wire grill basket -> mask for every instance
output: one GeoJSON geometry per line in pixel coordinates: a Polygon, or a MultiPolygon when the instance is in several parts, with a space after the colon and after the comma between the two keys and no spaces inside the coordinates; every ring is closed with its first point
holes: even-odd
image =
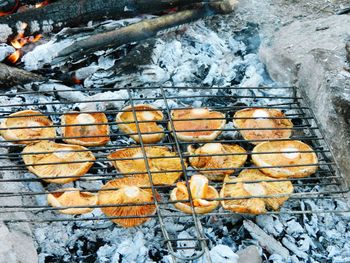
{"type": "MultiPolygon", "coordinates": [[[[192,88],[194,93],[190,96],[183,92],[188,88],[174,87],[147,87],[142,88],[120,88],[128,93],[128,98],[91,100],[87,101],[56,99],[57,91],[24,91],[13,94],[5,93],[0,96],[17,97],[42,95],[53,98],[52,102],[22,103],[14,103],[0,106],[0,115],[1,121],[12,118],[9,114],[28,109],[37,110],[54,120],[52,127],[59,131],[61,127],[80,126],[88,126],[92,124],[61,124],[59,117],[72,111],[77,103],[90,103],[95,105],[118,101],[132,107],[127,111],[120,108],[111,108],[104,110],[80,111],[80,113],[104,112],[107,116],[108,122],[93,123],[96,125],[109,125],[111,131],[107,136],[111,140],[104,146],[94,146],[84,150],[76,150],[72,152],[92,151],[96,159],[95,163],[86,174],[73,183],[79,190],[96,193],[102,189],[94,187],[86,187],[89,182],[98,181],[105,183],[110,180],[134,175],[131,173],[122,173],[113,168],[110,162],[120,160],[107,158],[108,154],[116,150],[140,148],[143,156],[126,158],[122,160],[144,160],[150,185],[145,187],[151,190],[154,196],[160,193],[161,199],[153,198],[153,202],[137,203],[138,206],[155,205],[155,214],[145,216],[63,216],[58,213],[45,216],[41,216],[45,212],[72,208],[72,206],[60,207],[53,207],[46,205],[0,205],[0,212],[6,223],[30,222],[36,224],[48,222],[122,219],[142,217],[158,220],[169,253],[180,259],[187,260],[198,258],[207,252],[207,240],[203,232],[201,218],[211,216],[231,216],[232,212],[218,208],[208,214],[197,214],[193,208],[193,199],[188,187],[191,176],[197,172],[188,165],[189,154],[187,150],[188,145],[208,143],[205,141],[187,142],[179,140],[174,130],[174,121],[180,120],[171,118],[171,110],[190,108],[196,103],[200,102],[202,106],[224,113],[226,123],[231,122],[236,111],[246,108],[272,108],[281,110],[294,124],[292,137],[288,139],[278,139],[278,141],[300,140],[311,146],[319,159],[317,172],[309,177],[301,178],[277,179],[252,181],[248,183],[292,181],[294,188],[294,193],[286,195],[268,195],[209,199],[218,201],[273,197],[289,197],[288,206],[282,207],[280,211],[267,211],[275,214],[334,213],[349,212],[338,209],[330,210],[322,207],[318,210],[303,209],[299,204],[301,200],[318,198],[334,200],[340,198],[348,191],[348,186],[339,170],[314,114],[305,101],[303,92],[295,87],[261,88],[206,88],[202,87],[192,88]],[[135,106],[142,103],[162,105],[158,108],[165,117],[156,123],[163,127],[164,138],[158,143],[145,144],[140,135],[156,134],[161,132],[141,132],[140,123],[154,122],[150,120],[137,120],[135,106]],[[188,199],[182,201],[190,204],[193,213],[186,214],[173,208],[176,201],[170,201],[170,193],[177,185],[155,185],[152,178],[156,174],[165,172],[182,172],[181,181],[185,181],[189,194],[188,199]],[[165,146],[172,150],[181,161],[181,169],[163,171],[152,171],[149,163],[152,158],[175,158],[167,156],[146,158],[146,147],[165,146]],[[195,238],[179,239],[170,232],[165,219],[170,217],[177,218],[190,217],[195,231],[195,238]],[[136,132],[125,133],[116,128],[121,122],[116,120],[116,114],[125,111],[132,112],[135,119],[136,132]],[[34,214],[29,218],[11,219],[11,213],[28,212],[34,214]],[[182,255],[186,249],[195,249],[197,253],[190,258],[182,255]],[[194,247],[181,247],[181,241],[194,241],[194,247]],[[128,138],[133,135],[140,137],[140,143],[132,143],[128,138]],[[84,188],[80,187],[80,182],[86,182],[84,188]],[[139,97],[146,92],[151,96],[139,97]],[[56,111],[52,111],[50,106],[55,106],[56,111]]],[[[23,162],[22,156],[34,154],[30,152],[22,153],[23,145],[17,139],[7,140],[3,139],[0,143],[0,148],[5,149],[0,155],[0,159],[7,160],[0,168],[1,172],[14,171],[20,174],[27,172],[27,165],[23,162]]],[[[257,169],[250,161],[253,146],[252,141],[246,140],[239,135],[240,130],[250,130],[255,128],[244,129],[227,125],[222,129],[223,133],[213,141],[221,143],[241,145],[248,153],[248,160],[243,166],[235,170],[234,176],[244,169],[257,169]]],[[[5,200],[14,196],[27,197],[48,195],[49,190],[35,192],[23,187],[22,190],[0,192],[0,200],[5,200]]],[[[42,182],[46,190],[49,185],[41,180],[53,178],[49,176],[40,178],[20,176],[16,178],[0,178],[0,184],[42,182]]],[[[45,141],[50,140],[62,143],[62,139],[93,138],[102,136],[77,136],[65,137],[61,134],[51,138],[41,138],[45,141]]],[[[91,208],[135,206],[134,203],[104,205],[98,204],[91,206],[73,206],[73,208],[91,208]]],[[[0,128],[0,132],[32,128],[43,128],[40,126],[34,125],[23,127],[0,128]]],[[[59,165],[65,163],[86,163],[86,159],[79,161],[53,162],[49,165],[59,165]]],[[[224,183],[211,181],[208,183],[219,191],[224,183]]],[[[65,93],[65,97],[80,91],[70,90],[59,90],[61,94],[65,93]]],[[[91,93],[109,91],[113,89],[94,89],[86,91],[91,93]]],[[[226,168],[211,168],[203,171],[217,172],[226,168]]],[[[220,154],[207,154],[204,156],[220,156],[220,154]]],[[[273,154],[273,152],[262,152],[258,154],[273,154]]],[[[38,138],[25,140],[36,142],[38,138]]],[[[192,120],[203,120],[200,116],[192,120]]],[[[37,152],[35,154],[45,154],[49,152],[37,152]]],[[[314,164],[304,164],[303,166],[314,166],[314,164]]],[[[128,125],[132,122],[122,122],[128,125]]],[[[259,128],[264,131],[269,128],[259,128]]],[[[26,116],[39,116],[34,114],[26,116]]],[[[116,188],[107,190],[119,190],[116,188]]],[[[243,153],[232,153],[238,155],[243,153]]]]}

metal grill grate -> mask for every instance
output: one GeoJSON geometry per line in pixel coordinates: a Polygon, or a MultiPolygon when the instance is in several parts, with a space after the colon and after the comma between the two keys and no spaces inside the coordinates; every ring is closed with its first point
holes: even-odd
{"type": "MultiPolygon", "coordinates": [[[[319,159],[319,170],[310,177],[289,179],[293,183],[295,190],[286,203],[292,204],[288,208],[284,207],[279,211],[270,211],[266,213],[286,213],[293,214],[316,213],[334,213],[349,212],[338,209],[332,210],[322,207],[318,210],[311,210],[303,209],[298,203],[304,199],[327,199],[334,200],[338,198],[343,198],[343,194],[348,192],[348,187],[338,168],[313,112],[307,105],[303,99],[304,95],[302,91],[294,87],[264,88],[194,88],[195,96],[180,95],[182,91],[187,89],[179,87],[175,88],[125,88],[129,97],[125,99],[112,99],[84,101],[84,103],[102,103],[119,101],[127,105],[134,106],[141,103],[153,104],[157,102],[164,106],[160,109],[164,115],[164,120],[157,122],[164,127],[165,138],[160,142],[150,144],[146,146],[166,146],[171,148],[181,160],[181,170],[169,170],[165,172],[183,172],[181,181],[185,181],[189,190],[189,178],[194,172],[185,165],[189,156],[186,150],[187,146],[195,142],[186,142],[178,140],[174,128],[174,121],[170,116],[170,110],[192,107],[193,101],[202,101],[202,106],[224,113],[226,121],[232,121],[233,112],[246,108],[274,108],[284,111],[287,117],[294,123],[292,139],[279,139],[277,141],[300,140],[313,147],[319,159]],[[140,98],[139,94],[147,90],[152,92],[153,96],[140,98]],[[169,123],[173,131],[166,128],[169,123]],[[213,94],[208,93],[214,90],[218,91],[213,94]],[[283,96],[267,94],[284,94],[283,96]],[[170,105],[173,101],[177,106],[170,105]]],[[[76,188],[79,188],[79,181],[90,182],[99,180],[105,183],[115,178],[132,175],[132,173],[120,173],[112,167],[107,165],[111,160],[107,158],[107,154],[118,149],[141,147],[143,156],[129,159],[144,159],[151,184],[150,188],[155,196],[157,191],[162,195],[162,199],[149,203],[140,203],[136,205],[145,205],[154,204],[156,208],[156,213],[148,217],[157,219],[164,237],[164,241],[169,252],[177,258],[188,260],[197,258],[207,252],[207,242],[202,229],[201,218],[211,216],[229,216],[233,213],[219,208],[208,214],[196,214],[193,208],[193,199],[189,191],[189,200],[182,200],[192,205],[192,214],[185,214],[172,207],[175,202],[170,200],[169,193],[176,185],[161,186],[153,184],[152,175],[160,172],[150,170],[149,159],[166,157],[152,157],[146,158],[145,145],[141,140],[139,144],[125,143],[124,139],[131,135],[136,135],[141,138],[140,123],[153,121],[137,121],[135,107],[131,110],[136,121],[137,133],[126,134],[116,129],[115,115],[123,110],[119,109],[103,110],[109,119],[108,123],[95,123],[94,125],[108,125],[112,128],[109,136],[111,140],[106,146],[97,146],[87,148],[94,154],[96,158],[95,165],[90,168],[89,172],[74,182],[76,188]],[[194,239],[180,239],[171,235],[166,222],[167,217],[179,218],[184,217],[190,217],[196,233],[194,239]],[[180,252],[186,249],[196,249],[196,255],[190,258],[183,257],[180,252]],[[192,240],[197,244],[193,247],[178,247],[179,241],[192,240]],[[96,164],[103,163],[103,167],[96,164]]],[[[67,126],[82,126],[91,124],[60,124],[58,117],[74,109],[74,104],[83,101],[73,101],[57,100],[57,91],[26,91],[13,94],[7,93],[0,96],[16,97],[27,96],[45,95],[53,98],[53,102],[21,103],[0,106],[0,119],[12,118],[9,114],[26,109],[35,109],[57,121],[52,127],[57,128],[67,126]],[[59,110],[53,111],[48,109],[48,105],[54,105],[59,110]]],[[[45,205],[0,205],[0,213],[8,215],[7,223],[29,222],[38,224],[47,222],[64,221],[107,220],[111,219],[130,218],[121,216],[109,217],[85,217],[63,216],[58,213],[53,217],[41,217],[41,213],[73,207],[53,207],[45,205]],[[34,215],[29,219],[11,219],[11,213],[30,212],[34,215]]],[[[27,168],[22,160],[22,156],[29,153],[20,152],[24,146],[13,144],[14,140],[1,140],[0,148],[6,148],[7,152],[0,154],[0,159],[11,159],[11,165],[0,165],[0,171],[11,171],[26,172],[27,168]]],[[[25,197],[34,196],[46,196],[48,191],[35,192],[28,190],[0,192],[0,200],[17,196],[25,197]]],[[[217,142],[240,144],[250,155],[253,147],[251,143],[241,137],[229,138],[223,135],[214,140],[217,142]]],[[[0,184],[40,182],[53,177],[39,178],[20,178],[0,178],[0,184]]],[[[115,204],[111,205],[73,206],[77,208],[90,207],[94,208],[123,206],[115,204]]],[[[235,175],[243,169],[256,169],[248,160],[244,166],[236,170],[235,175]]],[[[223,132],[236,132],[242,129],[226,126],[223,132]]],[[[219,192],[222,187],[222,182],[210,182],[219,192]]],[[[270,196],[252,196],[224,199],[265,198],[270,196]]],[[[54,138],[46,138],[42,140],[54,140],[62,143],[63,136],[58,136],[54,138]]],[[[112,91],[112,89],[93,89],[85,91],[90,92],[112,91]]],[[[82,190],[96,193],[101,190],[91,187],[82,190]]],[[[71,94],[81,91],[60,90],[59,93],[71,94]]],[[[251,181],[251,183],[277,181],[272,179],[268,180],[251,181]]],[[[82,137],[76,136],[68,138],[90,138],[102,136],[88,136],[82,137]]],[[[225,170],[216,168],[203,170],[211,171],[225,170]]],[[[80,113],[89,113],[101,111],[80,111],[80,113]]],[[[205,156],[216,156],[221,154],[208,154],[205,156]]],[[[282,197],[287,196],[282,194],[272,197],[282,197]]],[[[41,126],[32,126],[24,128],[37,128],[41,126]]],[[[64,162],[58,162],[51,165],[58,165],[64,162]]],[[[157,132],[150,132],[142,134],[154,134],[157,132]]],[[[263,152],[259,154],[266,154],[274,152],[263,152]]],[[[278,179],[278,181],[286,181],[286,179],[278,179]]],[[[68,177],[54,177],[55,179],[68,177]]],[[[42,152],[38,154],[44,154],[49,152],[42,152]]],[[[211,200],[224,200],[220,198],[211,200]]],[[[24,129],[14,127],[12,129],[24,129]]],[[[76,150],[79,152],[88,150],[76,150]]],[[[306,164],[301,166],[313,166],[306,164]]],[[[207,143],[204,141],[196,143],[207,143]]],[[[131,206],[136,204],[127,204],[131,206]]]]}

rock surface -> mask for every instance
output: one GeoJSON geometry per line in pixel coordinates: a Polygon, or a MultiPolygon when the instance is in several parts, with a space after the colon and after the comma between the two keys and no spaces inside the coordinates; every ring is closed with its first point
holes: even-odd
{"type": "Polygon", "coordinates": [[[38,258],[37,253],[32,241],[32,237],[18,231],[10,231],[7,226],[0,221],[0,263],[38,263],[38,258]]]}
{"type": "MultiPolygon", "coordinates": [[[[15,263],[19,262],[24,263],[34,263],[38,262],[38,257],[34,242],[32,238],[32,232],[29,223],[12,223],[8,225],[4,224],[2,220],[28,219],[27,214],[22,212],[15,212],[3,213],[0,214],[0,263],[15,263]]],[[[22,183],[8,182],[0,182],[0,192],[5,193],[10,192],[23,192],[23,187],[22,183]]],[[[23,201],[21,197],[17,196],[0,198],[0,202],[2,206],[19,206],[24,205],[30,200],[23,201]]],[[[23,175],[17,171],[4,170],[0,170],[0,179],[13,179],[18,178],[23,175]]],[[[12,163],[7,160],[2,159],[1,165],[5,167],[11,167],[12,163]]],[[[0,148],[0,154],[4,154],[7,150],[0,148]]]]}
{"type": "Polygon", "coordinates": [[[342,10],[347,10],[349,6],[349,0],[336,0],[332,1],[320,0],[309,1],[297,0],[293,1],[277,0],[268,0],[264,1],[254,0],[241,0],[235,13],[227,18],[237,30],[247,27],[247,23],[258,24],[262,41],[262,46],[260,50],[260,56],[273,80],[278,81],[282,85],[298,85],[305,89],[311,105],[317,117],[323,125],[324,131],[344,175],[350,180],[350,164],[347,160],[350,155],[350,73],[350,28],[349,24],[350,14],[335,15],[342,10]]]}
{"type": "Polygon", "coordinates": [[[350,164],[347,157],[350,157],[350,74],[349,65],[347,61],[346,43],[350,38],[350,25],[350,19],[350,15],[333,15],[328,17],[307,21],[297,21],[283,27],[273,35],[273,39],[267,43],[263,44],[260,50],[260,57],[265,64],[270,75],[274,80],[279,82],[284,85],[296,85],[304,89],[309,99],[311,105],[325,133],[326,137],[330,142],[339,164],[344,174],[350,183],[350,164]]]}

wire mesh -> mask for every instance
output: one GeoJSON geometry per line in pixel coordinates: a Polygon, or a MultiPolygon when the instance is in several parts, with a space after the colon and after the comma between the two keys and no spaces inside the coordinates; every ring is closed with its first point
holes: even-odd
{"type": "MultiPolygon", "coordinates": [[[[50,192],[48,183],[42,180],[72,178],[74,187],[81,191],[95,193],[120,189],[116,188],[101,189],[94,187],[81,187],[79,183],[99,181],[105,183],[116,178],[131,177],[136,174],[145,174],[151,184],[140,188],[150,189],[154,198],[159,192],[161,199],[153,198],[153,202],[142,202],[121,204],[58,206],[24,204],[0,205],[0,215],[7,215],[6,223],[26,222],[37,223],[69,221],[103,220],[141,218],[157,219],[168,250],[174,257],[184,260],[192,260],[205,254],[209,263],[207,240],[204,234],[201,218],[211,216],[231,216],[232,212],[220,208],[205,214],[196,213],[194,201],[190,187],[191,176],[199,172],[229,172],[233,168],[208,168],[197,170],[190,166],[188,157],[211,157],[251,155],[255,143],[267,141],[263,139],[246,140],[238,133],[245,130],[271,130],[271,128],[241,128],[226,124],[232,122],[235,111],[247,108],[268,108],[279,109],[285,113],[285,117],[263,117],[263,119],[290,119],[293,123],[291,139],[272,139],[268,141],[282,141],[299,140],[311,146],[313,151],[297,151],[288,153],[306,153],[315,152],[318,157],[318,171],[309,177],[299,178],[279,178],[245,181],[245,183],[278,182],[291,181],[294,187],[294,194],[266,194],[231,197],[207,198],[206,201],[216,201],[270,198],[288,198],[287,202],[295,204],[283,208],[279,211],[266,211],[273,214],[336,213],[350,212],[344,210],[321,207],[317,210],[302,209],[298,203],[302,200],[316,198],[334,200],[342,198],[344,193],[348,192],[348,186],[339,169],[312,110],[304,100],[305,94],[300,90],[294,87],[264,88],[211,88],[197,87],[193,89],[194,95],[180,95],[188,88],[180,87],[145,87],[143,88],[120,88],[127,91],[128,98],[81,101],[77,100],[71,101],[56,98],[58,91],[25,91],[14,94],[8,93],[0,95],[10,97],[33,96],[47,96],[53,99],[49,102],[25,103],[14,103],[0,106],[0,117],[2,122],[18,117],[9,115],[22,110],[37,110],[42,114],[30,114],[26,116],[36,117],[44,115],[53,120],[51,127],[55,129],[57,134],[53,137],[23,139],[22,142],[53,141],[63,144],[66,139],[98,138],[107,137],[111,140],[106,145],[88,147],[77,150],[60,150],[61,153],[77,153],[92,152],[95,158],[94,164],[84,176],[75,175],[35,177],[21,176],[14,178],[0,178],[0,184],[7,184],[39,182],[43,184],[45,191],[32,191],[25,187],[21,190],[0,192],[0,200],[4,200],[17,196],[24,198],[36,196],[47,196],[50,192]],[[189,154],[186,148],[190,145],[202,145],[209,142],[205,140],[183,141],[177,137],[181,130],[175,129],[174,122],[189,119],[172,118],[171,111],[192,108],[193,101],[201,101],[201,107],[206,107],[224,114],[222,118],[193,117],[190,121],[209,120],[225,120],[226,126],[212,129],[206,128],[207,132],[223,132],[213,142],[225,144],[238,144],[245,149],[247,153],[207,154],[189,154]],[[59,118],[63,115],[76,114],[76,103],[95,104],[118,101],[125,104],[122,108],[110,108],[103,110],[80,110],[78,114],[105,113],[109,122],[94,122],[94,127],[107,126],[111,129],[108,135],[64,136],[60,129],[64,127],[91,127],[92,123],[62,124],[59,118]],[[143,206],[155,205],[155,214],[134,216],[106,216],[64,217],[58,213],[45,216],[40,215],[51,211],[56,212],[73,208],[93,208],[143,206]],[[195,247],[180,247],[179,242],[190,239],[178,239],[168,228],[166,218],[183,218],[189,217],[195,231],[194,235],[195,247]],[[181,173],[180,181],[184,181],[188,192],[188,198],[174,201],[170,200],[170,193],[178,184],[161,185],[153,183],[154,176],[166,173],[181,173]],[[162,127],[162,131],[141,131],[140,125],[154,122],[154,120],[138,120],[137,115],[138,110],[135,106],[143,103],[153,105],[162,105],[154,109],[147,109],[147,111],[161,111],[164,115],[162,120],[156,120],[157,125],[162,127]],[[113,167],[112,161],[128,161],[142,160],[145,165],[145,171],[123,172],[113,167]],[[178,169],[152,170],[151,160],[170,160],[175,158],[179,159],[181,164],[178,169]],[[123,149],[140,149],[143,155],[119,158],[108,158],[109,153],[123,149]],[[147,147],[163,146],[169,148],[174,155],[170,156],[147,156],[147,147]],[[146,144],[143,140],[144,135],[165,135],[160,142],[146,144]],[[186,214],[174,208],[174,203],[189,203],[192,213],[186,214]],[[121,112],[131,112],[135,121],[118,121],[115,116],[121,112]],[[134,124],[137,129],[133,132],[122,132],[117,126],[122,124],[134,124]],[[29,218],[11,218],[11,213],[29,212],[35,215],[29,218]],[[181,252],[187,249],[195,249],[197,253],[191,257],[184,257],[181,252]],[[142,97],[138,95],[145,91],[152,91],[152,96],[142,97]],[[130,136],[138,136],[139,143],[129,139],[130,136]],[[275,91],[273,96],[263,91],[275,91]],[[127,111],[124,106],[132,106],[127,111]],[[55,105],[55,112],[50,106],[55,105]]],[[[63,164],[85,164],[91,160],[71,160],[25,164],[22,159],[25,156],[49,154],[53,151],[21,152],[25,146],[18,138],[7,140],[3,138],[0,142],[0,160],[8,160],[0,166],[0,171],[14,171],[22,174],[28,172],[28,167],[45,166],[59,166],[63,164]]],[[[316,164],[306,164],[256,167],[249,159],[243,166],[235,169],[234,175],[238,175],[243,169],[299,167],[310,167],[316,164]]],[[[25,129],[39,129],[43,127],[35,123],[24,127],[0,127],[0,133],[25,129]]],[[[209,181],[209,185],[220,191],[223,186],[223,182],[209,181]]],[[[92,89],[85,92],[95,92],[108,91],[112,89],[92,89]]],[[[270,155],[278,152],[266,151],[253,154],[270,155]]],[[[70,94],[80,90],[61,90],[58,92],[70,94]]],[[[185,132],[198,132],[195,126],[185,132]]],[[[285,130],[291,128],[273,128],[273,130],[285,130]]],[[[246,116],[241,119],[254,119],[246,116]]]]}

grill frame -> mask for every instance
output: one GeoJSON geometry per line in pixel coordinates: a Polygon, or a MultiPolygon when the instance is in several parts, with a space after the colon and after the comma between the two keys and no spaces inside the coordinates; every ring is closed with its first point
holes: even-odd
{"type": "MultiPolygon", "coordinates": [[[[141,143],[132,145],[87,147],[93,153],[103,150],[111,150],[140,147],[144,157],[128,159],[144,159],[153,194],[163,188],[170,191],[176,186],[157,186],[153,184],[152,175],[158,172],[151,171],[148,160],[153,157],[145,158],[145,146],[170,146],[180,159],[183,174],[189,194],[189,200],[179,200],[192,204],[192,214],[190,215],[179,212],[163,215],[162,206],[167,206],[176,203],[169,200],[158,202],[155,198],[153,203],[138,203],[137,205],[155,204],[157,214],[145,217],[157,218],[169,253],[181,260],[191,260],[201,257],[204,253],[210,262],[206,237],[204,235],[203,228],[200,218],[208,216],[230,216],[233,212],[213,212],[202,215],[196,214],[193,208],[193,199],[189,190],[189,178],[185,163],[189,155],[184,153],[183,146],[194,144],[194,142],[184,142],[178,140],[174,127],[173,121],[170,117],[170,110],[177,109],[170,107],[168,101],[173,100],[186,101],[189,97],[181,96],[167,96],[168,89],[189,89],[185,87],[150,87],[136,88],[127,87],[119,89],[127,91],[129,99],[120,99],[121,102],[129,101],[126,105],[130,105],[135,121],[137,133],[111,133],[107,136],[114,140],[121,136],[138,135],[141,143]],[[145,145],[141,138],[140,123],[149,121],[138,121],[136,117],[136,111],[133,107],[141,101],[154,101],[160,99],[164,101],[164,106],[161,110],[165,115],[163,121],[159,122],[164,128],[166,142],[154,143],[145,145]],[[165,217],[192,217],[196,237],[192,239],[185,239],[171,238],[164,222],[165,217]],[[185,240],[196,240],[196,255],[192,257],[181,257],[178,252],[185,249],[193,249],[177,247],[174,243],[185,240]],[[158,89],[161,97],[149,98],[135,98],[133,92],[138,89],[158,89]],[[170,120],[172,131],[167,130],[167,124],[170,120]]],[[[294,87],[267,87],[245,88],[237,87],[213,88],[195,87],[194,90],[203,90],[222,89],[229,90],[233,93],[242,90],[250,90],[279,89],[291,94],[287,96],[234,96],[238,101],[244,99],[260,99],[282,100],[287,102],[261,106],[252,106],[208,107],[225,113],[226,121],[232,111],[247,108],[272,108],[297,111],[298,113],[286,115],[288,118],[295,115],[304,125],[294,125],[293,130],[307,131],[304,137],[293,137],[289,139],[277,139],[277,141],[301,140],[311,144],[319,158],[319,164],[327,168],[326,170],[320,169],[312,177],[288,179],[299,186],[298,180],[303,182],[302,186],[331,185],[337,186],[339,190],[320,192],[305,192],[293,193],[288,200],[298,200],[312,198],[328,199],[344,198],[344,194],[349,192],[349,187],[337,164],[333,154],[322,130],[321,126],[312,110],[308,105],[306,93],[300,88],[294,87]],[[316,182],[330,179],[330,182],[320,184],[316,182]],[[304,181],[315,181],[315,183],[304,184],[304,181]],[[323,178],[322,173],[331,175],[323,178]]],[[[0,213],[35,212],[44,212],[50,210],[59,210],[71,208],[80,208],[91,207],[95,208],[108,207],[115,207],[115,205],[76,206],[62,207],[17,205],[7,206],[1,205],[0,213]]],[[[122,218],[133,218],[137,216],[125,217],[107,217],[61,218],[58,214],[56,218],[51,218],[43,220],[29,219],[3,220],[7,223],[29,222],[34,223],[39,223],[69,221],[103,220],[122,218]]],[[[83,181],[98,180],[110,180],[116,177],[132,175],[115,171],[101,174],[93,173],[88,173],[78,179],[83,181]]],[[[268,214],[274,214],[285,213],[289,214],[326,213],[341,213],[350,212],[350,210],[326,210],[314,211],[310,210],[294,211],[285,211],[269,211],[268,214]]],[[[44,94],[56,95],[62,92],[82,92],[74,89],[54,91],[30,91],[18,92],[13,96],[44,94]]],[[[0,198],[19,196],[47,195],[47,191],[39,192],[0,192],[0,198]]],[[[28,103],[24,104],[0,105],[0,119],[5,119],[7,115],[15,111],[2,111],[2,107],[24,107],[43,106],[40,104],[28,103]]],[[[45,105],[83,103],[115,102],[119,99],[106,100],[78,101],[68,102],[62,101],[49,103],[45,105]]],[[[41,181],[43,178],[24,178],[22,179],[0,179],[0,183],[41,181]]],[[[0,159],[9,159],[13,162],[21,158],[22,154],[15,153],[0,154],[0,159]]],[[[18,164],[14,166],[1,166],[0,170],[25,171],[26,164],[18,164]]],[[[228,98],[228,95],[200,95],[191,97],[203,100],[217,98],[228,98]]],[[[120,109],[101,111],[83,111],[79,113],[87,113],[102,112],[115,117],[117,113],[124,111],[120,109]]],[[[240,137],[239,139],[225,140],[214,140],[223,143],[233,143],[242,144],[250,142],[240,137]]],[[[10,141],[0,141],[0,148],[6,148],[10,150],[17,146],[12,145],[10,141]]],[[[83,91],[95,92],[114,91],[114,89],[102,88],[98,89],[87,89],[83,91]]],[[[62,115],[62,113],[38,110],[46,116],[62,115]]],[[[64,125],[54,124],[53,127],[57,128],[65,126],[83,126],[92,124],[68,124],[64,125]]],[[[93,125],[115,125],[121,122],[109,121],[106,123],[98,123],[93,125]]],[[[230,199],[263,198],[272,196],[250,196],[230,199]]],[[[108,162],[112,160],[98,156],[95,161],[108,162]]],[[[250,181],[252,182],[286,181],[286,179],[250,181]]],[[[243,129],[231,128],[223,131],[236,132],[243,129]]],[[[101,189],[79,189],[84,191],[97,192],[101,189]]],[[[257,168],[245,165],[237,170],[257,168]]],[[[45,138],[45,140],[60,140],[64,137],[45,138]]],[[[101,136],[77,136],[73,138],[103,137],[101,136]]],[[[211,183],[219,190],[222,183],[211,183]]],[[[0,96],[7,96],[11,98],[11,94],[0,94],[0,96]]],[[[258,154],[270,154],[275,152],[266,152],[258,154]]],[[[274,197],[281,197],[286,195],[274,195],[274,197]]],[[[39,126],[32,126],[24,128],[34,128],[39,126]]],[[[205,156],[211,156],[219,154],[209,154],[205,156]]],[[[98,168],[92,166],[91,171],[98,168]]],[[[222,198],[207,200],[223,200],[222,198]]],[[[180,109],[188,107],[186,106],[177,108],[180,109]]],[[[252,152],[247,150],[247,155],[252,152]]],[[[122,122],[126,124],[132,122],[122,122]]]]}

